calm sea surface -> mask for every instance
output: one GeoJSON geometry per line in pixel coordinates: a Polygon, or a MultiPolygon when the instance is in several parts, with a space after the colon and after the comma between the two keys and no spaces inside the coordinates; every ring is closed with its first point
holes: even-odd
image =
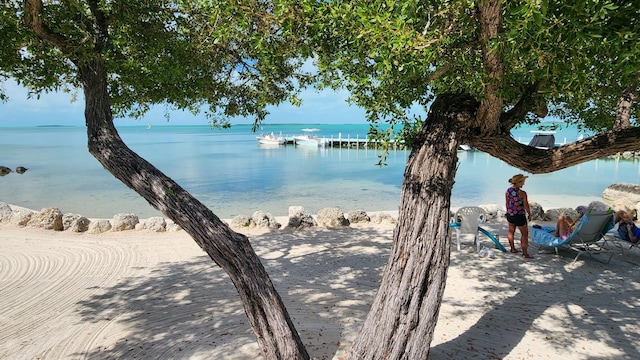
{"type": "MultiPolygon", "coordinates": [[[[313,214],[323,207],[339,207],[346,212],[359,209],[367,211],[397,211],[404,169],[410,152],[401,150],[391,152],[384,167],[377,166],[379,152],[369,149],[322,149],[288,146],[271,147],[259,145],[255,137],[261,133],[252,133],[250,126],[237,125],[225,130],[214,130],[207,126],[155,126],[151,128],[140,126],[119,127],[120,136],[131,148],[177,182],[222,218],[231,218],[239,214],[251,215],[254,211],[261,210],[277,216],[286,215],[290,205],[300,205],[313,214]]],[[[72,212],[89,217],[110,218],[117,213],[134,213],[143,218],[161,215],[138,195],[114,178],[87,151],[85,127],[46,127],[8,128],[0,128],[0,164],[8,167],[25,166],[30,170],[23,174],[12,173],[0,178],[0,201],[38,210],[45,207],[58,207],[63,213],[72,212]]],[[[640,183],[640,163],[635,161],[597,160],[550,174],[530,176],[525,186],[531,200],[539,202],[544,208],[567,206],[572,207],[600,199],[604,189],[612,183],[640,183]]],[[[508,178],[520,171],[481,152],[459,152],[460,162],[452,197],[452,207],[495,203],[502,204],[508,178]]],[[[304,125],[265,125],[263,131],[290,136],[301,134],[303,128],[319,128],[319,137],[366,138],[368,125],[304,125]]],[[[556,142],[573,141],[580,134],[575,130],[560,130],[556,135],[556,142]]],[[[514,131],[514,136],[526,144],[532,136],[528,127],[514,131]]]]}

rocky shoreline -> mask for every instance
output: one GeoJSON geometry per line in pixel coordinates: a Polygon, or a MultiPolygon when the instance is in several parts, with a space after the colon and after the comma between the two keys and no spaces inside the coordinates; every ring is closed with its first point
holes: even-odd
{"type": "MultiPolygon", "coordinates": [[[[23,227],[34,227],[50,230],[97,234],[109,231],[146,230],[154,232],[177,231],[182,229],[170,220],[159,217],[141,219],[135,214],[117,214],[111,219],[89,219],[81,214],[63,213],[58,208],[47,208],[37,211],[14,206],[0,202],[0,223],[7,223],[23,227]]],[[[375,212],[370,215],[363,210],[352,211],[345,215],[340,208],[327,208],[319,210],[317,215],[310,214],[301,206],[290,206],[288,218],[278,219],[269,213],[257,211],[250,216],[240,215],[228,221],[229,226],[236,229],[262,228],[276,230],[285,227],[290,230],[296,230],[313,227],[338,228],[358,224],[394,224],[397,219],[385,212],[375,212]],[[286,222],[285,226],[280,222],[286,222]]],[[[578,216],[583,208],[598,210],[625,210],[635,218],[640,210],[640,185],[623,183],[611,184],[604,190],[601,201],[593,201],[589,204],[579,205],[574,208],[557,208],[545,210],[536,202],[530,202],[532,221],[555,221],[559,215],[578,216]]],[[[504,217],[505,213],[503,206],[497,204],[477,205],[486,211],[488,221],[504,217]]]]}
{"type": "MultiPolygon", "coordinates": [[[[137,215],[121,213],[110,219],[95,219],[91,220],[79,214],[67,213],[63,214],[58,208],[45,208],[39,211],[13,206],[0,201],[0,223],[7,223],[21,227],[33,227],[47,230],[97,234],[109,231],[146,230],[154,232],[177,231],[182,229],[170,220],[159,217],[140,219],[137,215]]],[[[286,229],[296,230],[318,226],[328,228],[335,228],[365,223],[378,224],[395,224],[395,218],[386,212],[376,212],[369,215],[363,210],[351,211],[346,216],[340,208],[327,208],[319,210],[317,215],[310,214],[302,206],[290,206],[287,220],[286,229]]],[[[257,211],[250,216],[240,215],[227,222],[231,228],[240,229],[261,228],[274,230],[283,228],[282,219],[278,219],[269,213],[257,211]]]]}

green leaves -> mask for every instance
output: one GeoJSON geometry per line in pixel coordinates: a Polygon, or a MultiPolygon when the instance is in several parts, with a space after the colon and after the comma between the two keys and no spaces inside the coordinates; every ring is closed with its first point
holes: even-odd
{"type": "Polygon", "coordinates": [[[141,116],[153,104],[165,104],[170,107],[198,112],[204,104],[209,104],[210,116],[225,117],[255,115],[257,120],[264,119],[266,106],[291,99],[296,102],[297,86],[309,83],[309,76],[301,71],[302,55],[308,53],[301,40],[295,12],[278,2],[253,0],[227,1],[149,1],[118,0],[114,1],[79,1],[45,2],[40,15],[47,30],[70,46],[57,47],[36,37],[22,22],[23,8],[21,1],[12,1],[2,5],[1,24],[0,76],[10,76],[38,91],[79,85],[76,78],[77,64],[101,57],[109,71],[109,91],[114,112],[119,115],[141,116]]]}
{"type": "MultiPolygon", "coordinates": [[[[565,119],[582,122],[584,126],[602,126],[606,112],[609,126],[613,123],[612,112],[615,107],[613,100],[601,103],[607,109],[599,113],[597,122],[592,108],[599,100],[619,97],[624,86],[629,85],[638,90],[640,48],[638,36],[640,2],[616,0],[569,2],[539,0],[497,1],[492,4],[500,7],[500,24],[497,34],[489,39],[486,49],[481,34],[484,26],[478,10],[479,2],[463,0],[442,2],[443,1],[331,1],[325,2],[303,1],[303,8],[307,9],[309,39],[317,51],[319,68],[327,83],[346,86],[351,92],[353,102],[367,109],[368,116],[372,122],[383,120],[393,123],[398,119],[406,118],[412,104],[428,104],[432,94],[467,93],[479,100],[485,100],[489,94],[501,98],[505,112],[522,98],[531,84],[540,84],[536,97],[563,110],[555,113],[565,119]],[[486,60],[489,55],[495,56],[503,72],[495,73],[486,60]]],[[[533,108],[517,122],[538,121],[533,108]]]]}
{"type": "MultiPolygon", "coordinates": [[[[42,19],[49,28],[72,46],[62,49],[53,47],[37,38],[21,22],[23,7],[21,1],[5,1],[0,9],[0,77],[12,77],[37,91],[77,87],[76,63],[98,56],[103,58],[109,70],[109,89],[115,111],[119,114],[141,115],[151,104],[163,103],[176,108],[197,111],[205,104],[210,104],[209,115],[218,118],[255,114],[258,121],[266,116],[265,106],[286,101],[298,104],[297,89],[310,83],[315,78],[301,70],[304,59],[312,56],[318,67],[318,79],[322,86],[347,88],[352,94],[351,102],[365,108],[371,120],[401,121],[406,118],[415,104],[428,104],[434,94],[464,92],[482,101],[490,94],[501,98],[506,110],[520,99],[531,84],[541,84],[538,91],[548,102],[566,110],[558,113],[567,118],[581,118],[588,127],[592,106],[600,99],[615,99],[626,86],[638,89],[640,49],[639,1],[608,0],[571,2],[540,0],[498,1],[500,22],[497,34],[488,39],[481,38],[483,28],[476,1],[466,0],[445,1],[321,1],[309,0],[261,1],[255,0],[225,1],[146,1],[119,0],[96,2],[97,7],[86,1],[45,2],[42,19]],[[503,72],[487,67],[487,56],[494,56],[503,72]]],[[[593,121],[599,127],[603,120],[593,121]]]]}

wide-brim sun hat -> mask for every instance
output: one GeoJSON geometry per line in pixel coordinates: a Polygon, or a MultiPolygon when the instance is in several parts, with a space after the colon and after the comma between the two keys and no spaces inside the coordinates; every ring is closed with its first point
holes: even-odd
{"type": "Polygon", "coordinates": [[[515,175],[508,181],[512,184],[516,184],[521,182],[527,179],[529,177],[522,174],[518,174],[516,175],[515,175]]]}

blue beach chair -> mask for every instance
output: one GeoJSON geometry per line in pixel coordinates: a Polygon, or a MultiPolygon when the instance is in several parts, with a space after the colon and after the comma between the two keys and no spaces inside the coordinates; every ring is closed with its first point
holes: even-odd
{"type": "Polygon", "coordinates": [[[554,236],[555,227],[546,226],[539,228],[533,228],[532,242],[539,248],[548,247],[554,248],[557,255],[559,248],[569,248],[577,252],[574,262],[584,253],[588,254],[590,257],[594,254],[598,254],[611,253],[605,263],[609,263],[613,254],[605,246],[606,241],[605,234],[614,227],[613,220],[613,213],[609,212],[599,212],[593,211],[583,216],[574,230],[567,239],[554,236]]]}

